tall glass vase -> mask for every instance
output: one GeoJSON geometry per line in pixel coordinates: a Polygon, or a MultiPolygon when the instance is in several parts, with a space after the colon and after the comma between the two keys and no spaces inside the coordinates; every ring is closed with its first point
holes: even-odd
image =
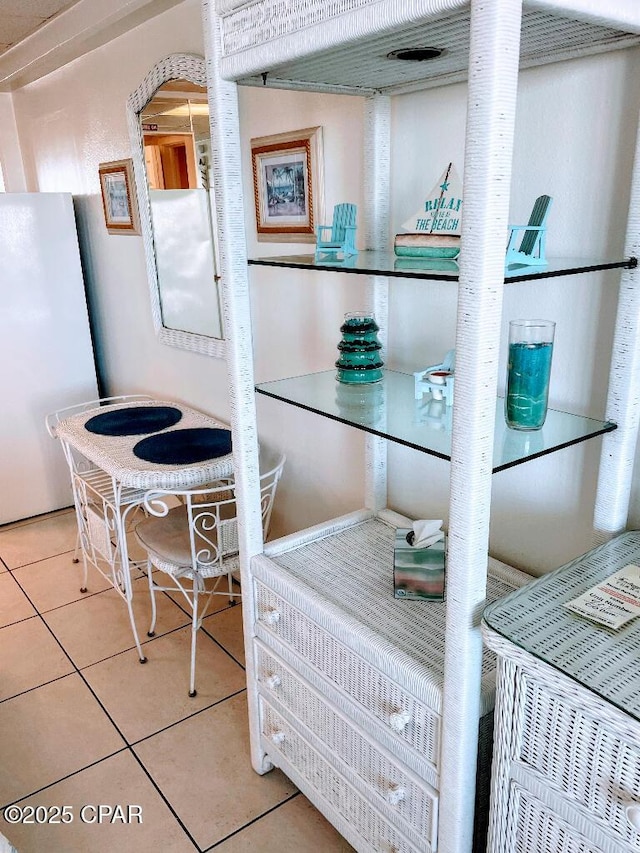
{"type": "Polygon", "coordinates": [[[547,411],[555,326],[554,321],[540,320],[515,320],[510,322],[509,331],[509,350],[505,402],[505,417],[508,427],[518,430],[539,430],[545,422],[547,411]]]}

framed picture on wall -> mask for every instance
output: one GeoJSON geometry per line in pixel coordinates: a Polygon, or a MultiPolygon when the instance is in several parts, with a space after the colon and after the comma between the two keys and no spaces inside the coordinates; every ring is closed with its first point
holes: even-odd
{"type": "Polygon", "coordinates": [[[104,215],[108,234],[128,234],[137,235],[141,234],[135,194],[133,191],[134,185],[132,158],[99,164],[99,173],[104,215]]]}
{"type": "Polygon", "coordinates": [[[323,197],[322,127],[315,127],[271,136],[255,138],[251,141],[257,233],[259,241],[302,242],[315,242],[315,226],[323,223],[323,197]]]}

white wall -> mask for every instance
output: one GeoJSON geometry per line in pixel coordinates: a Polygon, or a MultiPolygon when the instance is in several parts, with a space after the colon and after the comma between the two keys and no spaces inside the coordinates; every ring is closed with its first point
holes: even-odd
{"type": "MultiPolygon", "coordinates": [[[[364,282],[361,276],[307,273],[303,271],[251,267],[253,332],[256,382],[332,369],[338,355],[339,329],[345,313],[363,308],[364,282]]],[[[245,87],[239,90],[244,172],[245,214],[249,257],[311,252],[313,245],[258,242],[254,212],[250,138],[317,126],[323,127],[326,221],[330,222],[334,204],[344,201],[355,202],[362,212],[362,162],[364,103],[361,98],[300,93],[245,87]]],[[[362,507],[363,437],[351,428],[259,395],[257,401],[260,435],[266,442],[283,448],[288,456],[287,472],[278,502],[279,511],[285,513],[287,529],[293,530],[362,507]]]]}
{"type": "Polygon", "coordinates": [[[86,279],[98,350],[99,368],[107,393],[148,392],[191,402],[221,416],[229,417],[224,362],[158,344],[153,330],[142,237],[107,234],[103,216],[98,176],[98,163],[132,156],[126,120],[126,99],[158,60],[174,52],[203,54],[203,44],[199,0],[190,0],[15,93],[14,102],[29,191],[71,191],[75,198],[86,279]]]}
{"type": "MultiPolygon", "coordinates": [[[[600,259],[622,255],[640,96],[640,51],[634,49],[528,70],[521,73],[512,182],[511,222],[526,223],[536,196],[548,192],[554,199],[549,219],[548,255],[600,259]]],[[[601,440],[597,439],[495,475],[493,483],[491,549],[496,556],[537,573],[557,565],[591,548],[592,509],[601,440]]],[[[603,416],[619,276],[615,272],[508,285],[503,308],[501,364],[505,365],[508,320],[520,317],[548,317],[557,321],[550,403],[557,408],[599,418],[603,416]]],[[[398,98],[394,102],[393,221],[399,223],[416,208],[450,159],[462,165],[467,86],[458,85],[398,98]]],[[[409,372],[438,361],[454,343],[456,286],[404,282],[392,285],[390,334],[394,367],[409,372]]],[[[448,464],[392,448],[391,503],[401,510],[416,512],[422,517],[440,517],[448,485],[448,464]]],[[[638,524],[640,508],[636,494],[630,524],[638,524]]]]}
{"type": "Polygon", "coordinates": [[[8,192],[23,192],[26,188],[26,183],[17,131],[12,96],[7,93],[0,93],[0,168],[4,185],[4,190],[8,192]]]}
{"type": "MultiPolygon", "coordinates": [[[[225,362],[157,343],[153,329],[142,241],[141,237],[106,234],[98,178],[98,163],[131,156],[125,108],[127,98],[157,61],[173,52],[203,53],[199,0],[190,0],[14,94],[14,102],[29,191],[66,191],[74,194],[100,371],[106,394],[145,392],[183,401],[229,420],[229,406],[225,362]]],[[[360,474],[363,454],[361,437],[346,427],[261,399],[259,403],[261,440],[286,450],[289,461],[273,523],[274,533],[287,531],[361,506],[360,474]],[[356,465],[356,475],[343,476],[356,465]]],[[[295,276],[287,278],[278,273],[255,276],[256,378],[264,379],[333,366],[343,313],[360,305],[331,276],[310,278],[301,286],[295,276]],[[302,322],[295,321],[298,307],[302,322]]],[[[241,88],[240,95],[246,162],[247,219],[251,253],[255,254],[249,137],[320,125],[325,128],[326,201],[330,209],[339,200],[361,200],[362,101],[358,98],[320,97],[241,88]]],[[[261,254],[291,250],[286,244],[259,245],[261,254]]],[[[363,283],[357,282],[352,291],[359,293],[363,283]]]]}
{"type": "MultiPolygon", "coordinates": [[[[186,401],[227,419],[229,410],[223,362],[158,344],[153,332],[141,238],[107,235],[102,217],[97,171],[99,162],[131,156],[125,117],[125,99],[157,60],[172,52],[203,52],[198,0],[187,2],[15,94],[14,103],[29,189],[70,191],[76,195],[89,295],[98,339],[100,367],[108,393],[144,391],[186,401]]],[[[635,49],[527,71],[522,74],[513,180],[512,219],[526,222],[535,196],[548,191],[555,199],[550,218],[549,254],[584,257],[621,254],[640,93],[640,50],[635,49]]],[[[500,557],[534,571],[543,571],[591,547],[590,524],[600,443],[599,439],[495,476],[491,549],[500,557]]],[[[310,274],[279,269],[251,268],[257,381],[333,368],[342,315],[363,305],[363,281],[357,276],[310,274]]],[[[511,317],[550,316],[558,323],[551,394],[554,406],[601,417],[617,290],[616,273],[509,286],[504,303],[503,334],[511,317]]],[[[362,436],[346,427],[265,398],[257,398],[261,439],[287,450],[289,463],[279,504],[278,532],[292,530],[361,505],[362,436]]],[[[325,193],[328,213],[339,200],[355,201],[362,211],[362,105],[361,99],[246,88],[239,90],[249,255],[308,251],[309,247],[255,241],[249,138],[318,125],[324,128],[325,193]]],[[[394,128],[392,218],[395,227],[417,208],[450,158],[462,166],[467,87],[458,85],[394,99],[394,128]]],[[[395,279],[391,284],[390,367],[410,371],[438,360],[454,343],[456,287],[395,279]]],[[[426,518],[446,513],[448,464],[396,446],[390,446],[390,505],[399,510],[426,518]]],[[[635,486],[632,525],[640,522],[640,487],[635,486]]]]}

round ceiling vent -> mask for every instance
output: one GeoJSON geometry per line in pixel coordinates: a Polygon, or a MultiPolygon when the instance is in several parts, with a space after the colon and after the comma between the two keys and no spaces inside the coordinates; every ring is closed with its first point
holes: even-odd
{"type": "Polygon", "coordinates": [[[444,49],[432,47],[421,47],[417,48],[411,48],[395,50],[387,54],[387,58],[390,59],[419,62],[432,60],[441,56],[445,53],[444,49]]]}

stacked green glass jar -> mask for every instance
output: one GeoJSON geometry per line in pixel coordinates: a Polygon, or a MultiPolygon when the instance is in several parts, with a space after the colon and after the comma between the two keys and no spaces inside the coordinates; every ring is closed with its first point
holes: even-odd
{"type": "Polygon", "coordinates": [[[336,363],[338,381],[349,384],[361,384],[379,382],[383,377],[382,371],[383,363],[378,354],[382,347],[377,336],[379,328],[372,314],[363,312],[346,313],[344,321],[340,329],[343,338],[338,345],[340,355],[336,363]]]}

